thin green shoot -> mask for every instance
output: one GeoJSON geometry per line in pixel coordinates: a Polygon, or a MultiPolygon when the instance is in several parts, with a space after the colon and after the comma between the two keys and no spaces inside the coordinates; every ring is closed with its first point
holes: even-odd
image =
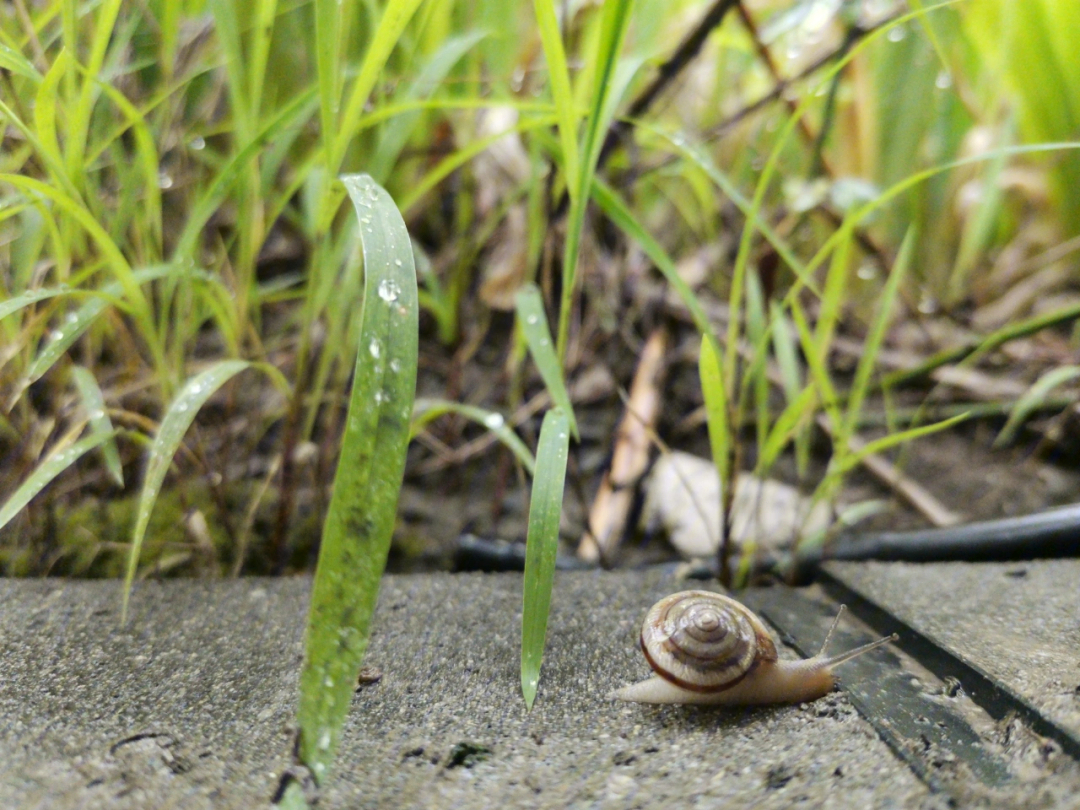
{"type": "Polygon", "coordinates": [[[569,441],[569,421],[566,414],[559,409],[553,409],[546,414],[541,429],[537,453],[537,464],[530,502],[523,595],[521,658],[521,688],[527,707],[531,709],[537,693],[553,586],[569,441]]]}

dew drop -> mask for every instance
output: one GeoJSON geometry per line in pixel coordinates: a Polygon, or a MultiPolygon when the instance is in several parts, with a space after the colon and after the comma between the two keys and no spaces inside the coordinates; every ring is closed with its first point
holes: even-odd
{"type": "Polygon", "coordinates": [[[205,139],[201,136],[197,136],[193,138],[190,144],[191,149],[196,150],[201,150],[205,148],[206,144],[205,139]]]}
{"type": "Polygon", "coordinates": [[[403,263],[400,259],[396,259],[395,261],[394,259],[394,264],[398,267],[402,267],[403,263]]]}
{"type": "Polygon", "coordinates": [[[905,27],[902,25],[897,25],[890,30],[887,36],[888,41],[896,43],[902,41],[905,37],[907,32],[905,27]]]}
{"type": "Polygon", "coordinates": [[[319,749],[325,751],[329,749],[330,745],[330,738],[331,736],[329,730],[324,730],[322,734],[319,739],[318,744],[319,749]]]}
{"type": "Polygon", "coordinates": [[[381,351],[379,343],[376,339],[372,339],[369,345],[369,350],[373,358],[378,359],[380,356],[381,351]]]}
{"type": "Polygon", "coordinates": [[[399,286],[393,280],[385,279],[380,282],[378,289],[378,294],[381,299],[389,303],[395,301],[398,297],[401,291],[399,286]]]}
{"type": "Polygon", "coordinates": [[[390,370],[395,373],[400,372],[401,368],[401,364],[399,360],[395,358],[390,361],[389,366],[390,370]]]}
{"type": "Polygon", "coordinates": [[[526,320],[529,325],[535,325],[538,321],[538,316],[534,314],[528,316],[526,320]]]}
{"type": "Polygon", "coordinates": [[[498,413],[490,413],[484,420],[484,425],[490,429],[495,430],[501,428],[505,423],[504,417],[498,413]]]}
{"type": "Polygon", "coordinates": [[[935,85],[938,89],[944,90],[950,88],[952,85],[952,77],[947,71],[943,70],[936,76],[935,85]]]}
{"type": "Polygon", "coordinates": [[[172,177],[166,172],[163,171],[159,173],[158,184],[160,189],[165,190],[172,188],[174,182],[172,177]]]}

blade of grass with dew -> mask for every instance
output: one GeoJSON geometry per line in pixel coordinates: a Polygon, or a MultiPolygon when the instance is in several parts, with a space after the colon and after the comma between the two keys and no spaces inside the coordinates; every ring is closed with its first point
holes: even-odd
{"type": "Polygon", "coordinates": [[[17,75],[30,80],[36,83],[42,81],[42,77],[34,67],[32,63],[17,51],[5,45],[0,44],[0,68],[6,69],[17,75]]]}
{"type": "Polygon", "coordinates": [[[256,134],[252,140],[236,151],[214,175],[214,179],[190,208],[183,230],[177,240],[173,255],[174,260],[194,260],[207,223],[218,210],[233,184],[237,182],[250,162],[256,158],[279,133],[302,125],[317,109],[318,98],[313,88],[303,92],[282,107],[256,134]]]}
{"type": "Polygon", "coordinates": [[[8,173],[0,174],[0,183],[7,183],[33,195],[39,195],[50,200],[67,213],[81,226],[98,246],[104,259],[112,266],[113,273],[122,287],[133,318],[139,327],[140,334],[148,345],[160,385],[166,385],[169,376],[162,346],[154,329],[152,311],[149,302],[143,293],[134,272],[116,243],[109,234],[80,202],[62,191],[33,178],[8,173]]]}
{"type": "Polygon", "coordinates": [[[910,227],[902,242],[887,281],[878,302],[878,312],[864,343],[849,393],[846,417],[842,431],[837,438],[838,449],[843,452],[855,430],[869,388],[870,378],[882,346],[901,283],[913,261],[916,240],[914,228],[910,227]]]}
{"type": "Polygon", "coordinates": [[[1013,441],[1020,427],[1034,411],[1042,406],[1052,390],[1080,377],[1080,366],[1072,365],[1056,368],[1042,375],[1016,402],[1003,429],[993,443],[993,447],[998,448],[1007,445],[1013,441]]]}
{"type": "Polygon", "coordinates": [[[523,591],[522,637],[521,646],[521,688],[527,707],[531,709],[536,696],[545,641],[553,585],[569,443],[569,419],[561,409],[555,408],[546,414],[542,424],[537,453],[537,464],[530,502],[523,591]]]}
{"type": "Polygon", "coordinates": [[[0,302],[0,321],[21,309],[43,300],[79,292],[75,288],[63,287],[41,288],[25,292],[0,302]]]}
{"type": "MultiPolygon", "coordinates": [[[[92,434],[107,434],[114,437],[116,432],[105,410],[104,396],[93,374],[83,366],[73,366],[70,373],[88,416],[92,434]]],[[[115,439],[113,438],[102,447],[102,453],[106,468],[115,483],[122,488],[124,484],[123,471],[115,439]]]]}
{"type": "Polygon", "coordinates": [[[54,452],[39,465],[34,471],[18,488],[0,508],[0,528],[2,528],[48,484],[85,454],[114,438],[116,431],[109,433],[94,433],[61,450],[54,452]]]}
{"type": "Polygon", "coordinates": [[[514,455],[531,476],[535,471],[535,460],[530,450],[509,425],[501,413],[470,405],[439,399],[419,399],[415,401],[409,439],[413,438],[429,423],[445,413],[455,413],[473,421],[491,431],[514,455]]]}
{"type": "MultiPolygon", "coordinates": [[[[119,282],[109,282],[95,296],[66,317],[63,322],[50,332],[49,339],[35,357],[19,383],[16,399],[34,382],[51,369],[72,344],[79,338],[110,305],[114,305],[125,291],[119,282]]],[[[132,272],[135,282],[139,285],[161,278],[176,270],[174,265],[160,265],[132,272]]],[[[83,292],[71,290],[67,292],[83,292]]]]}
{"type": "Polygon", "coordinates": [[[197,413],[213,393],[236,374],[252,366],[248,361],[229,360],[218,362],[187,381],[167,408],[149,451],[147,468],[138,504],[136,523],[133,531],[122,595],[121,624],[125,623],[131,588],[134,581],[141,549],[152,511],[174,456],[197,413]]]}
{"type": "Polygon", "coordinates": [[[532,282],[522,286],[515,296],[515,303],[517,319],[528,347],[554,404],[564,411],[575,439],[578,439],[579,434],[570,399],[563,377],[562,370],[552,344],[550,330],[544,309],[540,289],[532,282]]]}
{"type": "Polygon", "coordinates": [[[392,198],[367,175],[353,175],[342,178],[359,218],[365,278],[361,334],[341,453],[325,523],[309,611],[304,665],[300,680],[298,756],[320,785],[326,781],[335,754],[369,636],[372,617],[392,535],[403,473],[415,392],[418,349],[418,309],[416,275],[409,233],[392,198]]]}

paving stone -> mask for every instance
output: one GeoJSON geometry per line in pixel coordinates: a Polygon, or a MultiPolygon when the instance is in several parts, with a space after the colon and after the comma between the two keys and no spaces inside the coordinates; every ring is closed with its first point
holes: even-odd
{"type": "Polygon", "coordinates": [[[1008,563],[949,563],[929,564],[881,563],[833,563],[828,566],[830,573],[911,625],[982,668],[1073,734],[1080,734],[1080,560],[1046,560],[1008,563]]]}
{"type": "MultiPolygon", "coordinates": [[[[606,699],[610,689],[649,674],[635,643],[639,622],[652,601],[684,586],[662,571],[568,572],[558,574],[539,698],[530,714],[519,694],[520,574],[386,576],[366,663],[382,676],[357,690],[333,780],[323,793],[320,807],[510,808],[831,807],[945,808],[956,798],[932,793],[884,744],[839,691],[808,705],[736,710],[628,705],[606,699]]],[[[139,584],[129,626],[118,627],[119,588],[115,582],[0,581],[0,807],[81,808],[246,808],[266,804],[290,758],[309,578],[272,580],[184,581],[139,584]]],[[[1021,796],[1027,806],[1067,807],[1067,789],[1047,783],[1046,791],[1027,783],[1021,796]]],[[[1019,807],[1017,794],[962,797],[960,805],[1019,807]]]]}

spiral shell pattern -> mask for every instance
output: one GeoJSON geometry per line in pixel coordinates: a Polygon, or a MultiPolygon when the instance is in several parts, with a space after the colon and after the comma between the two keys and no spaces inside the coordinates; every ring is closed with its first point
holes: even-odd
{"type": "Polygon", "coordinates": [[[686,591],[666,597],[654,605],[645,618],[641,635],[642,649],[651,667],[660,677],[685,689],[698,692],[716,692],[735,686],[761,661],[777,661],[775,646],[767,630],[756,616],[740,603],[719,594],[703,591],[686,591]]]}

